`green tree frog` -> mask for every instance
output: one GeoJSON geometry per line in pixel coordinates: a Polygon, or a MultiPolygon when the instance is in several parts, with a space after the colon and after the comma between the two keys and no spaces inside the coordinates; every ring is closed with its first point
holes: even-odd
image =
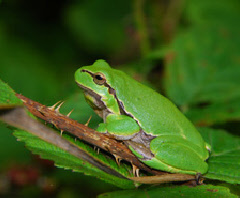
{"type": "Polygon", "coordinates": [[[200,134],[194,126],[178,109],[172,102],[152,89],[136,81],[121,71],[112,68],[103,60],[98,60],[91,66],[85,66],[78,69],[75,73],[75,81],[84,91],[85,97],[87,101],[96,113],[103,118],[104,123],[99,124],[97,131],[107,134],[116,139],[124,142],[139,159],[141,161],[154,169],[160,170],[172,173],[176,173],[195,174],[199,173],[203,174],[208,171],[208,165],[206,161],[209,156],[210,146],[204,142],[200,134]]]}

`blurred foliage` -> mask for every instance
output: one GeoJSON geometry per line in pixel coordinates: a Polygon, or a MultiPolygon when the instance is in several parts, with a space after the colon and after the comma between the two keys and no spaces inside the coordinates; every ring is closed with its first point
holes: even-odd
{"type": "MultiPolygon", "coordinates": [[[[67,113],[74,107],[74,111],[71,117],[84,124],[93,113],[85,102],[81,93],[74,82],[73,74],[78,67],[92,64],[96,59],[103,58],[112,65],[129,73],[136,79],[150,85],[174,101],[193,122],[198,125],[226,128],[231,132],[239,136],[240,104],[240,84],[239,80],[240,72],[240,28],[239,24],[240,14],[240,2],[236,0],[205,0],[199,1],[195,0],[147,1],[136,0],[130,1],[113,1],[107,0],[83,1],[44,1],[36,2],[28,0],[16,1],[1,0],[0,5],[0,78],[9,84],[16,92],[47,105],[51,105],[60,100],[67,100],[62,109],[62,113],[67,113]],[[235,121],[235,125],[231,125],[231,121],[235,121]],[[78,103],[76,107],[73,103],[78,103]]],[[[40,170],[42,177],[48,177],[58,187],[62,187],[62,190],[46,190],[44,195],[53,195],[57,197],[77,197],[87,195],[90,191],[92,196],[104,192],[113,190],[114,187],[96,179],[67,171],[46,170],[43,162],[36,161],[22,145],[9,135],[9,130],[3,125],[1,126],[0,153],[1,160],[0,167],[0,184],[14,164],[30,164],[40,170]],[[64,173],[63,179],[59,178],[59,172],[64,173]],[[80,190],[78,184],[86,187],[80,190]],[[76,176],[76,180],[71,179],[76,176]]],[[[25,188],[17,188],[16,192],[22,195],[35,195],[39,188],[29,186],[25,188]]],[[[94,115],[91,127],[96,126],[100,119],[94,115]]],[[[0,192],[8,192],[8,184],[4,183],[7,188],[0,188],[0,192]]],[[[240,194],[239,189],[234,192],[240,194]]]]}
{"type": "Polygon", "coordinates": [[[85,50],[89,50],[92,54],[95,50],[98,55],[99,50],[103,56],[107,56],[103,54],[115,53],[121,49],[125,41],[126,43],[127,36],[124,29],[128,22],[128,16],[131,12],[131,1],[126,0],[122,1],[117,1],[105,0],[104,3],[101,1],[90,1],[78,2],[70,6],[69,7],[66,12],[66,22],[69,27],[71,32],[77,41],[83,46],[85,50]]]}
{"type": "Polygon", "coordinates": [[[239,37],[240,31],[240,27],[238,23],[240,16],[239,8],[240,4],[238,1],[229,1],[227,4],[225,1],[197,2],[194,1],[186,5],[186,12],[188,23],[192,26],[185,31],[182,31],[170,45],[166,61],[167,67],[166,75],[169,77],[165,79],[167,95],[179,105],[183,105],[186,114],[197,124],[211,125],[228,120],[240,119],[240,91],[240,80],[239,76],[240,72],[240,41],[239,37]],[[205,108],[200,109],[201,106],[205,108]]]}

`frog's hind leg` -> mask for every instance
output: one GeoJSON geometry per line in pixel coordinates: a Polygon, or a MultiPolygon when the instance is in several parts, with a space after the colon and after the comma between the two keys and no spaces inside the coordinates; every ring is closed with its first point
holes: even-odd
{"type": "Polygon", "coordinates": [[[163,135],[159,136],[151,141],[150,146],[152,152],[155,157],[150,160],[144,162],[153,168],[173,173],[180,173],[193,174],[202,173],[202,174],[206,173],[208,169],[208,165],[205,161],[205,159],[200,156],[204,156],[203,154],[204,150],[200,147],[184,139],[179,136],[169,135],[163,135]]]}

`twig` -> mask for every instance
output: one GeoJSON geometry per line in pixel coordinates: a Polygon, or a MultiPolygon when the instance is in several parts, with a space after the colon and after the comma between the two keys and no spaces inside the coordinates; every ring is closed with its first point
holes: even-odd
{"type": "Polygon", "coordinates": [[[175,181],[179,181],[196,180],[196,177],[194,175],[178,174],[166,174],[166,175],[148,176],[134,177],[130,178],[136,182],[144,184],[159,184],[171,182],[175,181]]]}

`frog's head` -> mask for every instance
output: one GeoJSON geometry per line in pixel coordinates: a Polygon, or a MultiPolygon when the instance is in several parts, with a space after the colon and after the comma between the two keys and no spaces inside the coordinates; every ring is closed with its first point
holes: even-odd
{"type": "Polygon", "coordinates": [[[109,85],[109,81],[111,81],[112,75],[111,76],[112,72],[113,69],[103,60],[98,60],[91,66],[85,66],[78,69],[75,73],[75,80],[79,87],[81,87],[84,91],[85,97],[87,101],[90,105],[95,111],[97,113],[102,117],[106,117],[108,113],[112,113],[119,114],[120,112],[117,99],[116,100],[114,88],[113,90],[109,85]]]}

